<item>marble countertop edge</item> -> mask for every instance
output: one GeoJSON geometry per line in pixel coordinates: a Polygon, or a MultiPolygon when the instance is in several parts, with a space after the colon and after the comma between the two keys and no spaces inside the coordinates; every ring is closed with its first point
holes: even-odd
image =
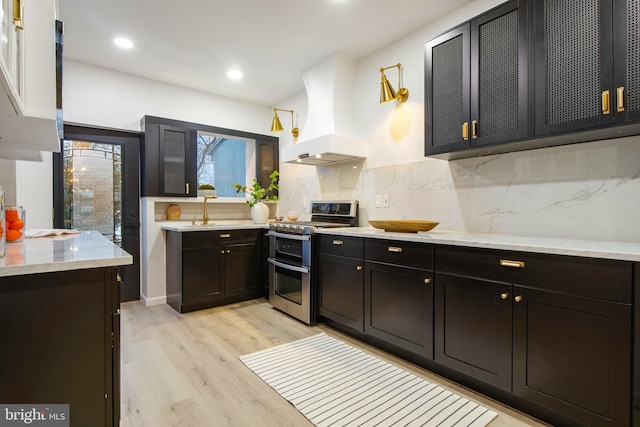
{"type": "Polygon", "coordinates": [[[443,244],[493,249],[512,250],[516,251],[610,259],[628,261],[640,261],[640,243],[556,238],[519,236],[498,234],[435,230],[427,232],[410,233],[388,232],[370,227],[350,227],[315,230],[317,234],[333,234],[347,236],[373,238],[424,243],[443,244]]]}

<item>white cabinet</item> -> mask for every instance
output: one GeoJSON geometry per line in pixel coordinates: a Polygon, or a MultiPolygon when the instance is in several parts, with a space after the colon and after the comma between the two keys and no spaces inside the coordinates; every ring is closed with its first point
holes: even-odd
{"type": "Polygon", "coordinates": [[[0,35],[1,39],[0,50],[0,81],[6,94],[2,101],[2,112],[5,113],[23,115],[23,109],[22,97],[24,88],[23,85],[23,34],[21,16],[23,9],[19,3],[12,0],[0,0],[2,8],[0,12],[0,35]]]}
{"type": "Polygon", "coordinates": [[[23,159],[37,160],[40,156],[39,151],[60,152],[57,118],[56,101],[56,41],[55,0],[0,0],[2,7],[2,15],[0,31],[2,38],[2,49],[0,57],[0,80],[2,88],[0,92],[0,158],[23,159]]]}

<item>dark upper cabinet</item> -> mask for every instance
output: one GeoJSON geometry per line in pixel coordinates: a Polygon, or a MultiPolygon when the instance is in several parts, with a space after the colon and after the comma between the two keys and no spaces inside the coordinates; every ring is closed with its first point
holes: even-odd
{"type": "Polygon", "coordinates": [[[255,141],[256,159],[256,167],[255,172],[259,183],[266,188],[270,182],[269,175],[279,167],[279,151],[278,138],[206,125],[152,116],[144,116],[141,120],[141,128],[143,135],[141,142],[141,158],[142,166],[141,171],[142,197],[197,197],[197,144],[199,131],[227,136],[231,138],[236,137],[255,141]]]}
{"type": "Polygon", "coordinates": [[[519,0],[506,3],[437,38],[426,43],[425,60],[425,155],[454,159],[640,134],[640,0],[584,0],[577,6],[573,0],[519,0]]]}
{"type": "Polygon", "coordinates": [[[535,77],[535,135],[540,136],[595,127],[614,123],[615,95],[612,78],[613,66],[612,13],[612,0],[585,0],[580,3],[580,13],[576,13],[576,3],[572,0],[534,1],[535,77]]]}
{"type": "Polygon", "coordinates": [[[552,1],[534,1],[534,13],[536,112],[535,110],[536,136],[593,128],[606,125],[626,123],[640,119],[640,59],[638,38],[640,34],[638,18],[639,1],[587,0],[580,3],[580,13],[575,13],[575,2],[568,0],[552,1]]]}
{"type": "Polygon", "coordinates": [[[509,2],[427,43],[425,47],[426,73],[425,89],[426,93],[426,155],[430,155],[467,149],[524,138],[528,132],[528,99],[527,58],[528,52],[527,5],[525,0],[509,2]]]}
{"type": "Polygon", "coordinates": [[[142,128],[144,135],[142,146],[142,197],[157,197],[161,196],[176,197],[195,197],[197,193],[196,162],[196,142],[197,132],[192,129],[166,124],[145,116],[142,121],[142,128]]]}

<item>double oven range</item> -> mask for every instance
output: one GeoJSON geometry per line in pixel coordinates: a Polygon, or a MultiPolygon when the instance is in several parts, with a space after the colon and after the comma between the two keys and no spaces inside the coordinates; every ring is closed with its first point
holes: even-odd
{"type": "Polygon", "coordinates": [[[270,224],[269,239],[269,302],[276,308],[308,324],[315,323],[316,300],[315,277],[313,270],[313,259],[314,231],[319,228],[350,227],[358,225],[358,201],[311,201],[311,221],[307,222],[300,221],[292,222],[274,222],[270,224]]]}

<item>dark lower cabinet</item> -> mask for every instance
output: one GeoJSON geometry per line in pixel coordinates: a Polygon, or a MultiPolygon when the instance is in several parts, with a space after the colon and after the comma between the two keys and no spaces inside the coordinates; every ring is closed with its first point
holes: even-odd
{"type": "Polygon", "coordinates": [[[501,283],[441,274],[436,274],[435,281],[435,362],[507,391],[511,391],[511,375],[512,327],[510,294],[512,286],[501,283]]]}
{"type": "Polygon", "coordinates": [[[167,230],[167,303],[181,313],[259,297],[262,293],[261,245],[260,234],[261,230],[254,229],[250,230],[199,231],[183,233],[167,230]]]}
{"type": "Polygon", "coordinates": [[[631,305],[518,287],[515,285],[513,311],[513,394],[558,413],[583,425],[596,426],[630,426],[631,354],[631,305]]]}
{"type": "Polygon", "coordinates": [[[434,370],[554,425],[571,426],[640,426],[637,409],[640,393],[636,352],[640,345],[637,327],[640,316],[640,263],[568,256],[365,238],[362,246],[339,236],[322,236],[319,252],[320,313],[328,319],[351,328],[352,335],[434,370]],[[362,262],[364,258],[364,278],[358,268],[362,262]]]}
{"type": "Polygon", "coordinates": [[[326,235],[318,235],[314,243],[318,251],[316,271],[316,280],[318,284],[318,313],[325,318],[333,321],[359,332],[364,332],[364,239],[360,238],[326,235]]]}
{"type": "Polygon", "coordinates": [[[363,261],[359,259],[347,258],[339,256],[326,254],[319,254],[318,279],[321,283],[319,291],[319,315],[337,322],[360,332],[364,331],[363,282],[363,261]]]}
{"type": "Polygon", "coordinates": [[[433,358],[433,301],[432,272],[367,261],[365,265],[365,333],[424,357],[433,358]]]}
{"type": "Polygon", "coordinates": [[[119,293],[115,267],[100,268],[5,277],[0,277],[0,322],[3,326],[0,336],[0,401],[4,404],[69,404],[71,426],[118,426],[120,418],[120,324],[119,293]]]}

